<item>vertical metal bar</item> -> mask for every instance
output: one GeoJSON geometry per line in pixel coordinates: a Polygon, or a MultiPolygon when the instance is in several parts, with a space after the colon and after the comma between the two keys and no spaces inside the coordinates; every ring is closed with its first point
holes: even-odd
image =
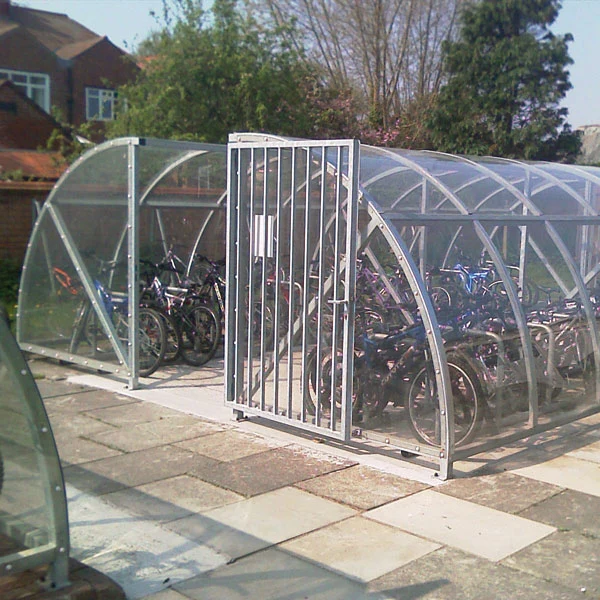
{"type": "MultiPolygon", "coordinates": [[[[310,237],[310,221],[311,217],[310,212],[311,178],[311,155],[310,148],[306,146],[305,151],[306,155],[305,178],[305,193],[304,210],[305,214],[303,259],[304,265],[304,288],[303,311],[302,354],[301,352],[301,373],[306,374],[306,357],[308,353],[308,315],[309,317],[308,305],[311,265],[311,254],[309,241],[310,237]]],[[[308,392],[304,388],[304,377],[301,384],[302,402],[301,418],[302,422],[306,422],[306,405],[305,398],[308,392]]]]}
{"type": "Polygon", "coordinates": [[[248,285],[248,326],[247,337],[248,341],[247,364],[247,372],[246,376],[248,397],[247,400],[248,405],[251,405],[253,385],[253,367],[254,325],[255,294],[254,271],[254,251],[255,237],[256,233],[254,229],[256,176],[256,154],[254,146],[250,151],[250,165],[249,163],[250,177],[249,204],[248,210],[249,246],[248,285]]]}
{"type": "Polygon", "coordinates": [[[247,175],[247,168],[248,164],[244,157],[249,156],[249,152],[238,148],[236,156],[237,160],[236,226],[236,272],[234,276],[236,281],[235,314],[236,390],[235,403],[244,403],[244,378],[247,346],[245,346],[249,332],[249,317],[247,287],[248,283],[248,272],[250,260],[248,219],[249,205],[249,183],[247,175]]]}
{"type": "Polygon", "coordinates": [[[140,293],[138,275],[139,253],[139,179],[138,168],[139,146],[130,141],[128,145],[128,259],[128,332],[129,356],[129,389],[134,389],[138,388],[139,368],[139,297],[140,293]]]}
{"type": "MultiPolygon", "coordinates": [[[[264,411],[266,404],[266,381],[265,376],[267,368],[267,340],[267,322],[267,311],[270,310],[267,285],[269,254],[269,249],[268,202],[269,172],[268,157],[268,147],[263,148],[263,163],[264,167],[262,209],[263,224],[262,239],[262,251],[261,296],[261,338],[260,361],[260,369],[259,373],[260,381],[260,409],[264,411]]],[[[273,332],[275,338],[275,332],[273,332]]]]}
{"type": "MultiPolygon", "coordinates": [[[[346,273],[344,305],[345,310],[344,321],[342,359],[342,411],[341,420],[342,436],[346,441],[350,438],[352,422],[352,406],[354,355],[354,336],[356,272],[356,238],[355,233],[358,223],[358,193],[360,146],[358,141],[354,140],[348,151],[348,176],[346,234],[346,273]]],[[[341,165],[337,165],[340,170],[341,165]]]]}
{"type": "MultiPolygon", "coordinates": [[[[342,166],[344,146],[337,146],[337,169],[335,174],[334,221],[334,261],[332,273],[333,283],[332,296],[333,300],[332,309],[332,334],[331,351],[332,391],[331,389],[332,406],[330,427],[334,432],[337,426],[334,400],[336,396],[335,386],[337,382],[336,374],[340,366],[345,374],[343,359],[341,366],[338,350],[343,353],[343,346],[344,324],[341,331],[342,339],[340,342],[340,301],[347,301],[347,287],[348,281],[341,282],[343,269],[340,262],[345,261],[347,268],[351,268],[349,264],[351,259],[345,252],[342,258],[342,249],[345,251],[345,240],[342,240],[342,225],[345,221],[343,213],[343,193],[344,187],[342,166]],[[340,298],[340,284],[344,294],[344,298],[340,298]]],[[[341,421],[343,427],[345,413],[344,408],[347,399],[344,395],[343,385],[340,385],[341,421]]],[[[346,201],[349,210],[351,210],[351,198],[347,189],[346,201]]],[[[353,261],[355,271],[356,265],[356,256],[353,261]]],[[[347,239],[349,229],[347,225],[346,234],[347,239]]]]}
{"type": "Polygon", "coordinates": [[[226,260],[227,283],[226,287],[225,314],[225,357],[224,366],[225,388],[225,399],[229,402],[237,401],[239,391],[237,384],[237,360],[236,351],[238,339],[235,327],[237,322],[237,309],[236,302],[239,295],[237,287],[236,268],[238,260],[238,220],[239,186],[237,185],[239,176],[239,149],[230,146],[227,155],[227,173],[226,260]]]}
{"type": "Polygon", "coordinates": [[[276,296],[275,303],[274,326],[274,354],[273,359],[274,363],[273,374],[274,395],[273,396],[273,410],[274,414],[279,414],[279,390],[280,368],[279,337],[279,324],[281,316],[281,304],[279,296],[282,286],[281,276],[283,243],[282,236],[282,158],[282,149],[277,147],[277,156],[276,163],[277,167],[276,188],[276,219],[275,274],[275,292],[276,296]]]}
{"type": "MultiPolygon", "coordinates": [[[[591,226],[583,225],[577,229],[581,231],[580,250],[580,256],[579,261],[580,271],[583,277],[591,268],[590,257],[590,232],[591,226]]],[[[588,206],[592,207],[592,185],[590,181],[586,180],[585,187],[585,199],[588,206]]]]}
{"type": "MultiPolygon", "coordinates": [[[[419,248],[419,267],[421,276],[425,281],[427,266],[427,227],[424,225],[420,227],[419,248]]],[[[425,178],[422,185],[421,206],[421,214],[427,214],[428,186],[428,182],[425,178]]]]}
{"type": "MultiPolygon", "coordinates": [[[[290,252],[289,274],[291,286],[295,280],[296,264],[295,252],[296,253],[295,235],[296,225],[296,177],[297,157],[298,149],[294,147],[291,151],[290,204],[289,203],[290,218],[289,244],[290,252]]],[[[290,305],[290,315],[288,323],[288,377],[287,396],[288,400],[287,413],[288,418],[292,418],[293,410],[293,392],[294,362],[294,326],[295,294],[293,294],[293,301],[290,305]]],[[[291,294],[295,290],[292,286],[291,294]]]]}
{"type": "MultiPolygon", "coordinates": [[[[317,301],[317,344],[316,381],[320,383],[322,376],[323,351],[327,348],[323,348],[323,318],[326,305],[324,295],[324,279],[327,275],[326,270],[325,258],[328,254],[328,250],[325,246],[325,227],[327,207],[326,202],[326,183],[327,171],[326,148],[321,146],[320,180],[319,201],[319,265],[317,301]]],[[[315,408],[315,424],[321,427],[323,401],[320,384],[317,388],[317,400],[315,408]]],[[[332,377],[330,391],[330,411],[332,418],[335,411],[335,377],[332,377]]],[[[333,342],[328,350],[332,353],[332,368],[335,366],[333,362],[335,357],[335,346],[333,342]]],[[[330,307],[335,310],[335,303],[330,307]]]]}

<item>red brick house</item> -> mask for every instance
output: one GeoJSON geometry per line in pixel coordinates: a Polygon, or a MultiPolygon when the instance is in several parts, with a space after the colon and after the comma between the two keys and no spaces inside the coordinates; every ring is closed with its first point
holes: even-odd
{"type": "Polygon", "coordinates": [[[117,108],[116,88],[134,79],[140,70],[129,55],[113,44],[107,37],[98,35],[62,14],[30,9],[14,4],[9,0],[0,0],[0,78],[9,80],[48,113],[55,106],[65,121],[76,126],[86,121],[102,122],[114,119],[117,108]]]}
{"type": "Polygon", "coordinates": [[[133,80],[140,70],[131,58],[104,36],[98,35],[62,14],[26,8],[7,0],[0,0],[0,212],[0,259],[10,258],[22,261],[31,230],[35,202],[42,203],[61,174],[56,155],[44,151],[49,135],[61,126],[49,113],[54,107],[63,119],[74,127],[92,121],[101,137],[105,122],[114,119],[117,109],[117,87],[133,80]]]}

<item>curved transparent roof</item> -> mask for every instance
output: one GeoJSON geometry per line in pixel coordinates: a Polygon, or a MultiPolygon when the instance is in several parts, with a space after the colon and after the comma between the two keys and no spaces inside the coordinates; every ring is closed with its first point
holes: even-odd
{"type": "Polygon", "coordinates": [[[525,214],[562,217],[594,216],[598,214],[600,191],[600,169],[549,163],[534,163],[490,157],[469,158],[428,151],[412,151],[361,146],[361,184],[364,190],[378,205],[384,213],[402,215],[412,214],[431,215],[468,215],[489,217],[495,214],[505,216],[521,216],[525,214]],[[424,194],[424,185],[429,189],[424,194]]]}

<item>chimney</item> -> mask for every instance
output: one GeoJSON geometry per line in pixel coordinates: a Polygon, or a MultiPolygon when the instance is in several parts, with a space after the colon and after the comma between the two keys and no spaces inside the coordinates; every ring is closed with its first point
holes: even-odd
{"type": "Polygon", "coordinates": [[[11,0],[0,0],[0,17],[4,16],[8,17],[9,15],[11,0]]]}

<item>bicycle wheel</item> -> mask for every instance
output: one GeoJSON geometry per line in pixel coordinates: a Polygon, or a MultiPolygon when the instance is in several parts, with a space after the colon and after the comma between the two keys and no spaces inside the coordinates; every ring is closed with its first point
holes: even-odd
{"type": "Polygon", "coordinates": [[[433,286],[429,291],[430,298],[433,305],[435,309],[440,310],[446,309],[450,307],[453,303],[451,294],[449,290],[443,287],[439,286],[433,286]]]}
{"type": "Polygon", "coordinates": [[[181,330],[181,355],[184,361],[193,366],[201,366],[208,362],[215,355],[220,339],[220,326],[218,318],[212,310],[206,306],[198,305],[182,313],[181,330]]]}
{"type": "Polygon", "coordinates": [[[335,398],[333,403],[339,403],[338,397],[341,393],[341,366],[342,356],[340,352],[337,353],[337,360],[335,373],[333,370],[332,348],[323,348],[321,352],[320,371],[320,377],[317,369],[318,363],[317,358],[318,356],[317,349],[315,346],[309,353],[306,360],[306,367],[304,373],[304,388],[305,392],[304,399],[306,411],[310,416],[315,415],[319,397],[321,409],[329,410],[331,407],[331,397],[333,392],[335,398]]]}
{"type": "Polygon", "coordinates": [[[156,371],[163,361],[167,347],[166,332],[162,317],[156,310],[148,308],[140,308],[139,313],[139,326],[138,330],[139,340],[139,375],[146,378],[156,371]]]}
{"type": "MultiPolygon", "coordinates": [[[[454,429],[456,446],[470,442],[475,436],[482,420],[484,400],[483,391],[475,373],[469,364],[459,356],[448,356],[448,362],[454,410],[454,429]]],[[[411,382],[408,395],[405,402],[405,407],[408,418],[408,423],[416,438],[422,442],[434,446],[441,446],[441,428],[439,400],[436,388],[435,377],[431,374],[431,369],[422,364],[411,382]]]]}
{"type": "MultiPolygon", "coordinates": [[[[524,306],[531,306],[537,303],[539,299],[539,291],[529,283],[525,282],[522,291],[518,285],[518,279],[513,278],[513,281],[517,290],[521,291],[521,301],[524,306]]],[[[488,288],[490,292],[497,294],[503,297],[507,296],[506,288],[504,282],[501,280],[497,280],[489,284],[488,288]]]]}
{"type": "Polygon", "coordinates": [[[181,356],[181,335],[176,321],[171,315],[159,309],[158,313],[161,317],[165,326],[166,340],[166,347],[165,354],[162,362],[166,364],[175,362],[181,356]]]}

